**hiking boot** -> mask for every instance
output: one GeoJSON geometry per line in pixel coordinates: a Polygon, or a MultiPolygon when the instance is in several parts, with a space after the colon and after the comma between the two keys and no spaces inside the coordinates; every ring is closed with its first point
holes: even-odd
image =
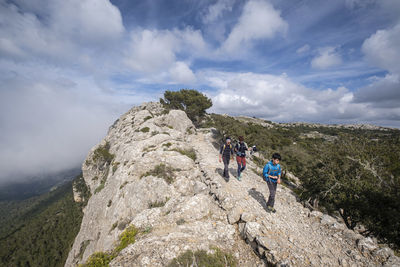
{"type": "Polygon", "coordinates": [[[276,209],[274,207],[267,205],[267,210],[270,212],[275,213],[276,211],[276,209]]]}
{"type": "Polygon", "coordinates": [[[239,177],[240,181],[242,177],[242,173],[240,173],[239,177]]]}
{"type": "Polygon", "coordinates": [[[241,181],[241,178],[239,174],[237,177],[236,177],[238,181],[241,181]]]}

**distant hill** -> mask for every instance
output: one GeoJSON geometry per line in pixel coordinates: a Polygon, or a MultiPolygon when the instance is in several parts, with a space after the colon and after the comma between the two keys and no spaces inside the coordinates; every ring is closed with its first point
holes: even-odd
{"type": "Polygon", "coordinates": [[[74,179],[80,172],[80,168],[74,168],[67,170],[47,175],[28,177],[20,177],[11,181],[0,185],[0,201],[5,201],[22,200],[41,195],[49,191],[53,188],[62,184],[70,181],[74,179]],[[17,183],[13,181],[17,179],[17,183]]]}
{"type": "Polygon", "coordinates": [[[79,230],[82,217],[82,208],[80,204],[74,202],[72,190],[72,181],[68,181],[54,190],[41,195],[22,200],[4,201],[0,201],[0,266],[63,266],[70,248],[75,237],[79,230]]]}

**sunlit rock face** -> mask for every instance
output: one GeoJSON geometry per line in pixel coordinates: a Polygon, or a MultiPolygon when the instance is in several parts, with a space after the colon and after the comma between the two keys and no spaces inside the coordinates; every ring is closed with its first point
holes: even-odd
{"type": "MultiPolygon", "coordinates": [[[[400,262],[389,248],[380,248],[373,239],[367,239],[357,233],[346,228],[342,222],[335,218],[303,207],[290,189],[279,185],[276,197],[276,213],[267,213],[266,202],[269,192],[266,184],[258,174],[261,170],[252,161],[250,156],[241,182],[235,179],[236,162],[230,164],[231,177],[229,181],[222,177],[222,167],[218,160],[218,151],[215,147],[216,138],[214,129],[196,129],[183,111],[173,110],[168,112],[158,103],[146,103],[132,109],[120,117],[110,128],[106,137],[90,151],[82,167],[83,177],[92,195],[85,208],[82,224],[66,262],[66,266],[75,266],[86,261],[95,252],[111,252],[117,246],[121,233],[132,224],[139,230],[135,242],[120,251],[111,262],[109,266],[166,266],[175,258],[188,250],[204,250],[211,253],[215,247],[232,255],[240,266],[265,266],[272,263],[281,266],[374,266],[381,265],[394,266],[400,262]]],[[[80,191],[74,190],[75,201],[82,201],[80,191]]]]}

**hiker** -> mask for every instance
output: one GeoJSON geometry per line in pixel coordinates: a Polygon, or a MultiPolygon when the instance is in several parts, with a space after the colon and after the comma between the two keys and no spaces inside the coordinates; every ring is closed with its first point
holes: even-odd
{"type": "Polygon", "coordinates": [[[246,166],[246,152],[248,149],[246,144],[245,144],[243,136],[239,136],[239,141],[240,142],[236,143],[234,150],[236,153],[236,159],[238,166],[237,173],[238,173],[237,177],[238,181],[241,181],[242,176],[242,172],[243,172],[246,166]]]}
{"type": "Polygon", "coordinates": [[[251,152],[250,150],[250,155],[253,155],[256,151],[257,153],[257,149],[256,145],[254,145],[250,148],[251,152]]]}
{"type": "Polygon", "coordinates": [[[276,153],[275,152],[272,156],[272,160],[270,161],[264,166],[263,171],[263,176],[267,183],[270,193],[267,204],[267,207],[268,211],[272,211],[274,214],[276,211],[274,207],[275,197],[277,187],[278,186],[276,185],[281,183],[280,179],[281,175],[281,167],[279,163],[281,159],[281,158],[280,154],[276,153]]]}
{"type": "Polygon", "coordinates": [[[232,146],[230,137],[226,137],[226,143],[221,146],[220,151],[219,158],[219,162],[221,162],[221,158],[222,158],[224,165],[224,170],[223,175],[224,177],[229,179],[229,171],[228,167],[230,159],[234,160],[233,159],[233,154],[234,154],[233,150],[233,146],[232,146]]]}

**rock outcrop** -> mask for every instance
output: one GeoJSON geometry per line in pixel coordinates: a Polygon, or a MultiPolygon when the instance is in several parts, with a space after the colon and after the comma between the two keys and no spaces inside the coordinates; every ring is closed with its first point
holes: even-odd
{"type": "Polygon", "coordinates": [[[218,152],[215,146],[214,130],[210,129],[196,130],[184,112],[173,110],[167,113],[158,103],[148,103],[132,109],[115,122],[102,142],[90,151],[82,167],[83,177],[92,194],[84,211],[82,225],[67,259],[66,266],[75,266],[86,261],[91,254],[100,251],[111,251],[118,241],[118,237],[127,226],[133,225],[141,230],[134,243],[126,247],[111,261],[110,266],[165,266],[173,259],[187,250],[211,250],[216,247],[233,255],[239,266],[264,266],[271,264],[282,266],[398,266],[400,261],[388,247],[379,247],[373,239],[366,238],[346,228],[344,224],[332,217],[315,211],[311,212],[300,204],[291,190],[279,185],[276,202],[277,213],[266,212],[267,185],[257,173],[261,171],[249,160],[242,181],[235,180],[236,162],[231,163],[231,180],[225,180],[222,176],[222,167],[218,160],[218,152]]]}

